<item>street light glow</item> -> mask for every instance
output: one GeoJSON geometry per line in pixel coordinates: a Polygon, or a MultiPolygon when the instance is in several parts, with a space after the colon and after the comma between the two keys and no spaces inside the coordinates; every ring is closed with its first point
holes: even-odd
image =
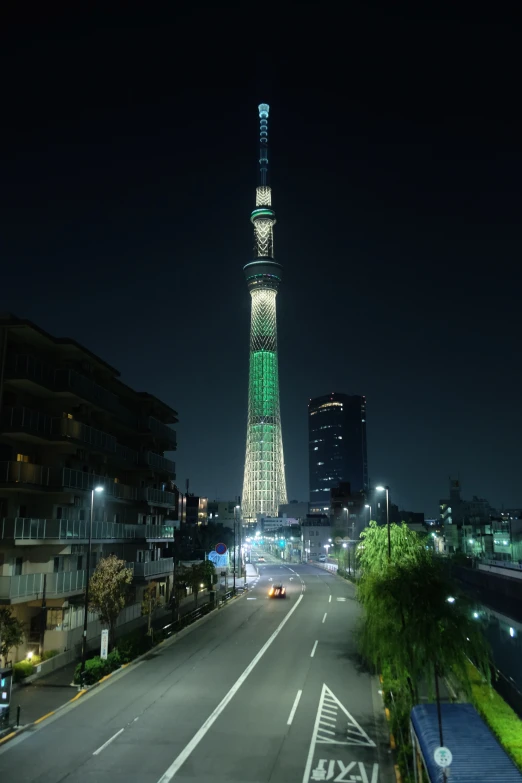
{"type": "Polygon", "coordinates": [[[365,508],[371,508],[371,506],[369,504],[365,504],[365,508]]]}
{"type": "Polygon", "coordinates": [[[446,600],[447,600],[447,602],[452,604],[453,603],[455,602],[455,598],[453,596],[449,596],[446,600]]]}
{"type": "Polygon", "coordinates": [[[374,489],[376,489],[376,491],[385,491],[385,487],[382,486],[378,486],[374,489]]]}
{"type": "Polygon", "coordinates": [[[99,493],[100,492],[104,491],[104,487],[102,486],[98,486],[94,488],[94,491],[99,493]]]}

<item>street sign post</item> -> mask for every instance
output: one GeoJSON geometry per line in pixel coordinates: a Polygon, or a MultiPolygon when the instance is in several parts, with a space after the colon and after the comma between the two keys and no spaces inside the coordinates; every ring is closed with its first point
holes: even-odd
{"type": "Polygon", "coordinates": [[[434,759],[437,765],[443,768],[449,767],[452,762],[452,752],[446,747],[442,746],[435,749],[434,754],[434,759]]]}
{"type": "Polygon", "coordinates": [[[109,633],[107,629],[103,629],[101,633],[101,646],[100,657],[102,660],[106,660],[108,656],[108,639],[109,633]]]}
{"type": "Polygon", "coordinates": [[[226,554],[227,550],[227,546],[223,543],[219,543],[215,546],[215,550],[218,555],[222,555],[226,554]]]}

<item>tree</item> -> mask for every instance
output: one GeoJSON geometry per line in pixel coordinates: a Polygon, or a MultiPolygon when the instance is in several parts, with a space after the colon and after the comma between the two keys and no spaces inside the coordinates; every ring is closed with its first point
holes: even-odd
{"type": "Polygon", "coordinates": [[[194,595],[195,603],[197,608],[197,603],[199,591],[204,585],[204,581],[205,575],[202,568],[202,564],[193,564],[190,568],[188,574],[188,583],[190,586],[194,595]]]}
{"type": "MultiPolygon", "coordinates": [[[[388,566],[388,535],[387,526],[380,526],[374,521],[370,521],[369,525],[360,533],[361,542],[357,548],[357,557],[363,576],[384,571],[388,566]]],[[[412,531],[404,522],[400,525],[394,524],[390,525],[391,557],[392,563],[413,563],[421,561],[426,558],[426,551],[424,543],[417,533],[412,531]]]]}
{"type": "Polygon", "coordinates": [[[454,671],[466,691],[470,689],[468,662],[471,656],[483,675],[489,680],[489,654],[480,623],[473,619],[472,606],[463,595],[459,596],[446,571],[444,563],[427,553],[398,563],[392,563],[380,572],[365,573],[359,588],[358,596],[365,610],[360,639],[362,653],[380,672],[385,667],[391,668],[394,678],[407,687],[412,705],[418,702],[418,685],[423,681],[428,683],[432,692],[436,677],[445,677],[454,671]]]}
{"type": "Polygon", "coordinates": [[[186,589],[189,579],[188,569],[180,565],[175,567],[173,581],[173,593],[171,599],[171,603],[173,611],[173,617],[176,621],[180,619],[180,607],[181,601],[186,595],[186,589]]]}
{"type": "Polygon", "coordinates": [[[25,636],[25,632],[23,623],[15,617],[9,607],[0,607],[0,657],[7,661],[10,650],[19,646],[23,643],[25,636]]]}
{"type": "Polygon", "coordinates": [[[128,592],[128,587],[132,581],[133,575],[132,569],[126,567],[125,561],[118,558],[114,555],[110,555],[100,560],[90,581],[89,588],[89,606],[90,610],[99,614],[101,622],[109,626],[109,632],[110,646],[113,646],[115,638],[115,629],[117,618],[125,606],[128,592]]]}
{"type": "Polygon", "coordinates": [[[159,599],[159,584],[153,581],[149,583],[144,592],[142,603],[142,615],[148,615],[148,626],[147,635],[151,636],[153,635],[152,624],[152,619],[157,608],[160,602],[159,599]]]}
{"type": "Polygon", "coordinates": [[[216,572],[214,564],[209,560],[205,560],[200,566],[201,583],[205,584],[205,586],[208,590],[212,589],[214,583],[214,579],[216,572]]]}

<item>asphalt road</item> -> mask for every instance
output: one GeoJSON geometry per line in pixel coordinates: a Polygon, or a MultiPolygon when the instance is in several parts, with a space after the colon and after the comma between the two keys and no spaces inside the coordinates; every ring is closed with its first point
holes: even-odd
{"type": "Polygon", "coordinates": [[[203,619],[186,635],[153,651],[146,660],[128,668],[72,705],[0,748],[0,780],[21,783],[135,783],[286,783],[331,780],[340,783],[391,783],[395,780],[382,705],[375,682],[358,665],[353,634],[359,610],[350,583],[310,565],[281,566],[268,556],[255,587],[235,602],[203,619]],[[271,600],[266,596],[271,582],[285,583],[287,600],[271,600]]]}

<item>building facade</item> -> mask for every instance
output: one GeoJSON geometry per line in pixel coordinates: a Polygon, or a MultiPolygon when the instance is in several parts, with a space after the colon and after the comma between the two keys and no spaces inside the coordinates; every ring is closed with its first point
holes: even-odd
{"type": "Polygon", "coordinates": [[[365,492],[368,487],[368,475],[366,433],[366,397],[334,393],[310,400],[308,408],[309,440],[309,483],[311,508],[324,510],[330,506],[330,490],[343,482],[349,482],[352,492],[365,492]]]}
{"type": "Polygon", "coordinates": [[[318,560],[321,555],[326,555],[330,551],[333,544],[333,532],[331,526],[326,519],[324,525],[321,520],[309,519],[302,524],[301,529],[303,560],[318,560]]]}
{"type": "MultiPolygon", "coordinates": [[[[175,463],[164,454],[176,450],[176,431],[169,426],[178,422],[176,411],[150,394],[134,391],[119,380],[119,372],[73,340],[55,338],[31,322],[11,316],[1,316],[0,329],[0,604],[9,605],[26,626],[29,650],[68,649],[82,638],[84,590],[88,578],[86,560],[92,500],[93,504],[91,567],[109,553],[126,560],[134,575],[127,616],[139,616],[143,591],[150,579],[157,582],[166,601],[172,583],[174,530],[178,523],[178,494],[175,488],[175,463]]],[[[97,627],[96,617],[92,616],[92,627],[97,627]]]]}
{"type": "Polygon", "coordinates": [[[248,407],[246,449],[242,503],[242,514],[246,524],[253,524],[258,514],[277,516],[279,505],[287,502],[279,396],[276,299],[282,276],[282,266],[274,260],[273,230],[276,220],[271,204],[271,189],[268,184],[268,122],[269,106],[262,103],[259,107],[260,134],[259,183],[256,190],[256,206],[251,215],[254,231],[254,260],[245,265],[244,271],[251,298],[251,315],[248,407]]]}

